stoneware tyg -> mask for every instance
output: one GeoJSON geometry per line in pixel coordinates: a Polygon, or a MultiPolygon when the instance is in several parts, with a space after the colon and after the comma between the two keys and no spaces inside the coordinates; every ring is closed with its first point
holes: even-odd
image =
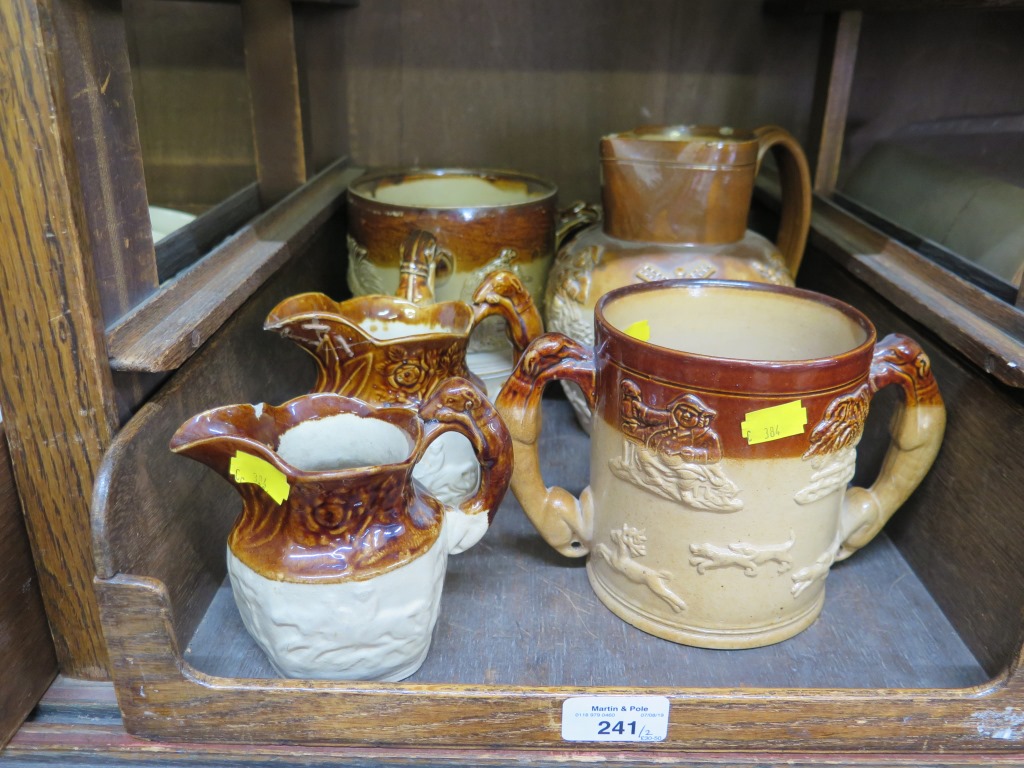
{"type": "Polygon", "coordinates": [[[856,309],[820,294],[764,284],[683,280],[617,288],[599,301],[595,312],[596,344],[593,350],[561,334],[548,334],[531,343],[496,402],[516,448],[512,490],[545,540],[565,556],[589,556],[586,570],[595,593],[615,614],[651,634],[685,644],[715,648],[747,648],[782,641],[810,625],[821,612],[830,567],[870,541],[923,478],[938,453],[946,413],[927,356],[913,340],[895,333],[878,342],[872,324],[856,309]],[[540,397],[544,386],[556,378],[576,383],[594,409],[590,484],[577,499],[565,489],[544,485],[536,446],[541,427],[540,397]],[[857,447],[874,393],[894,383],[904,394],[883,468],[871,488],[847,487],[854,474],[857,447]]]}

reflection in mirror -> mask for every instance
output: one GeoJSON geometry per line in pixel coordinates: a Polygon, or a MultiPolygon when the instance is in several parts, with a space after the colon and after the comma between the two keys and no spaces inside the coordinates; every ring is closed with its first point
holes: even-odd
{"type": "Polygon", "coordinates": [[[1024,265],[1024,80],[1019,73],[1020,40],[1024,39],[1024,11],[957,11],[929,14],[866,14],[863,21],[838,188],[842,200],[870,222],[975,284],[1012,303],[1016,298],[1024,265]]]}
{"type": "Polygon", "coordinates": [[[255,189],[256,172],[251,123],[250,96],[246,77],[240,4],[154,0],[123,0],[124,20],[132,74],[132,84],[160,281],[166,280],[201,257],[204,253],[259,211],[255,189]]]}

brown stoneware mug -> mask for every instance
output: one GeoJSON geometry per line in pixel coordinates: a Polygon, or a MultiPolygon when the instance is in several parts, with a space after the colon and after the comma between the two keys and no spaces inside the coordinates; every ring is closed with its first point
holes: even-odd
{"type": "Polygon", "coordinates": [[[170,449],[211,466],[234,486],[244,505],[228,537],[228,570],[235,600],[246,628],[282,675],[309,679],[398,680],[413,674],[425,659],[438,611],[448,555],[466,550],[482,537],[507,488],[513,462],[508,433],[486,397],[466,379],[450,379],[416,410],[402,407],[379,407],[335,393],[306,394],[281,405],[232,405],[201,413],[182,425],[171,440],[170,449]],[[444,504],[411,477],[414,467],[434,440],[453,431],[471,441],[482,469],[477,492],[456,507],[444,504]]]}
{"type": "MultiPolygon", "coordinates": [[[[437,301],[470,301],[486,277],[497,270],[511,272],[521,281],[537,306],[541,310],[547,276],[559,240],[596,219],[593,209],[578,205],[559,212],[556,203],[558,189],[552,182],[528,174],[504,170],[441,168],[372,171],[351,183],[347,193],[348,232],[348,282],[353,295],[390,294],[399,278],[402,245],[410,235],[418,231],[430,233],[437,241],[437,264],[429,279],[437,301]]],[[[471,367],[486,379],[503,383],[514,363],[500,321],[487,321],[470,341],[471,367]]]]}
{"type": "Polygon", "coordinates": [[[914,341],[895,333],[878,342],[873,326],[861,312],[832,298],[793,288],[741,282],[677,280],[618,288],[599,300],[595,313],[596,344],[592,350],[558,333],[546,334],[530,344],[496,402],[512,436],[516,458],[512,490],[543,538],[564,556],[590,556],[586,568],[595,594],[619,617],[647,632],[679,643],[714,648],[752,648],[784,640],[808,627],[821,612],[829,568],[870,541],[923,478],[935,458],[944,432],[945,410],[926,355],[914,341]],[[540,399],[544,385],[557,378],[578,383],[594,410],[590,484],[578,499],[565,490],[543,484],[536,446],[541,427],[540,399]],[[871,488],[847,487],[854,474],[855,452],[873,394],[892,383],[904,394],[883,468],[871,488]]]}

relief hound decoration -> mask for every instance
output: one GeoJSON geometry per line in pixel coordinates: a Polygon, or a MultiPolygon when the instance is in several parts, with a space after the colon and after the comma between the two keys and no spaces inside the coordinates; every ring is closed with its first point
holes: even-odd
{"type": "Polygon", "coordinates": [[[777,564],[777,573],[784,573],[792,567],[791,550],[795,542],[795,533],[791,530],[789,539],[781,544],[775,545],[758,545],[742,542],[735,542],[724,546],[708,543],[690,545],[691,558],[689,562],[702,575],[708,570],[732,567],[741,568],[747,577],[756,577],[760,572],[760,567],[772,562],[777,564]]]}

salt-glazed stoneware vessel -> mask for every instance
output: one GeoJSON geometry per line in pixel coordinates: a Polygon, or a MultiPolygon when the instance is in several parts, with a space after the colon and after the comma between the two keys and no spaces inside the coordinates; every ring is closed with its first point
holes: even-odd
{"type": "Polygon", "coordinates": [[[895,333],[878,342],[870,321],[856,309],[828,297],[792,288],[740,282],[680,280],[618,288],[600,299],[595,312],[596,344],[593,350],[561,334],[545,334],[528,347],[496,403],[512,435],[516,455],[512,490],[545,540],[565,556],[586,556],[589,581],[601,601],[621,618],[647,632],[679,643],[712,648],[747,648],[779,642],[807,628],[821,612],[829,568],[870,541],[920,482],[935,458],[944,432],[945,410],[926,355],[914,341],[895,333]],[[536,447],[541,426],[540,401],[544,385],[557,378],[578,384],[594,408],[590,484],[578,499],[565,490],[543,484],[536,447]],[[873,395],[893,383],[904,395],[882,471],[870,488],[847,487],[854,474],[856,450],[873,395]]]}
{"type": "MultiPolygon", "coordinates": [[[[518,355],[543,330],[540,315],[521,281],[511,272],[492,272],[476,290],[470,302],[455,300],[434,303],[429,276],[436,263],[437,241],[428,232],[413,233],[402,246],[403,258],[398,296],[361,296],[337,303],[321,293],[307,293],[287,298],[271,311],[264,326],[299,344],[316,360],[317,376],[313,391],[348,395],[376,404],[418,407],[451,377],[466,377],[482,388],[484,384],[467,368],[467,349],[472,331],[488,317],[500,318],[518,355]]],[[[449,434],[434,442],[417,466],[415,476],[445,503],[456,503],[477,488],[479,470],[472,446],[458,434],[449,434]]]]}
{"type": "Polygon", "coordinates": [[[199,414],[181,426],[171,440],[170,449],[209,465],[233,485],[244,502],[228,538],[227,559],[233,594],[245,626],[281,675],[307,679],[400,680],[414,673],[425,659],[438,612],[448,556],[469,548],[482,537],[507,488],[513,463],[508,434],[487,398],[466,379],[450,379],[418,409],[376,406],[332,393],[304,395],[281,405],[231,405],[199,414]],[[457,507],[445,505],[412,479],[413,469],[436,438],[454,431],[471,441],[481,466],[479,490],[457,507]]]}
{"type": "MultiPolygon", "coordinates": [[[[803,255],[810,222],[811,190],[807,161],[797,141],[781,127],[765,126],[752,131],[716,126],[652,126],[604,136],[600,143],[602,178],[602,221],[582,230],[562,246],[550,271],[544,312],[547,330],[565,334],[587,345],[593,345],[593,307],[603,294],[622,285],[676,278],[712,278],[792,285],[803,255]],[[777,158],[782,194],[780,229],[776,243],[746,228],[756,176],[770,150],[777,158]]],[[[575,386],[565,388],[584,427],[589,428],[589,414],[575,386]]]]}
{"type": "MultiPolygon", "coordinates": [[[[348,284],[354,296],[391,293],[401,269],[400,247],[411,234],[422,230],[436,237],[437,261],[432,287],[438,300],[472,302],[478,288],[487,276],[496,271],[512,272],[522,282],[538,309],[542,309],[546,280],[559,239],[594,220],[593,211],[583,206],[557,209],[557,186],[548,180],[520,172],[487,169],[437,168],[384,170],[368,173],[353,182],[347,190],[348,254],[348,284]]],[[[515,363],[499,321],[488,321],[473,335],[468,351],[472,368],[494,385],[495,395],[515,363]]]]}

